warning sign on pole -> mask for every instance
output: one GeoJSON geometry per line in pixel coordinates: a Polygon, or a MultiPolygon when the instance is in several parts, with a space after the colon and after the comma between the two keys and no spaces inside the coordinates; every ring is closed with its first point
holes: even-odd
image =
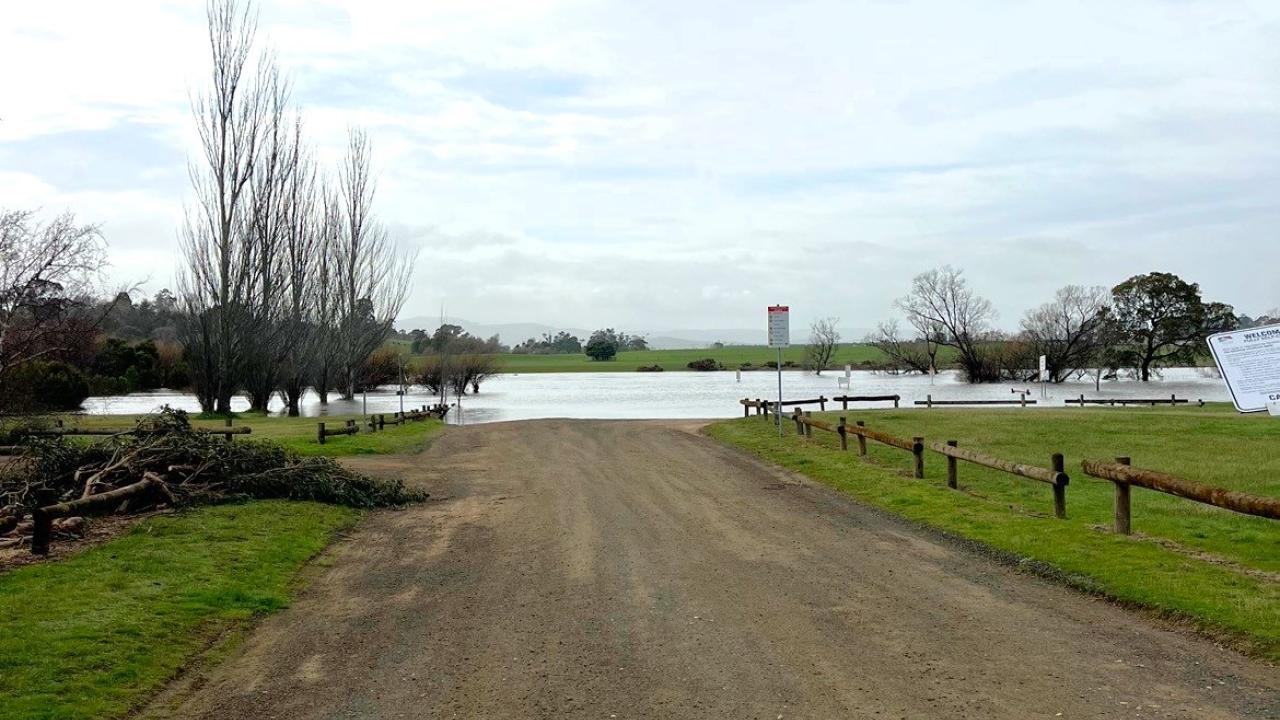
{"type": "Polygon", "coordinates": [[[770,348],[789,348],[789,306],[768,306],[768,344],[770,348]]]}
{"type": "Polygon", "coordinates": [[[1218,367],[1231,394],[1236,409],[1243,413],[1268,411],[1268,404],[1280,403],[1280,324],[1214,334],[1208,338],[1208,343],[1218,367]]]}

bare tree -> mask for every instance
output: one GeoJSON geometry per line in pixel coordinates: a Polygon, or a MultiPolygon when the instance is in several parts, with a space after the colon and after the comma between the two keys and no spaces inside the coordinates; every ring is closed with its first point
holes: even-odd
{"type": "Polygon", "coordinates": [[[327,404],[341,364],[339,352],[342,345],[338,330],[339,310],[339,270],[338,255],[341,244],[343,223],[340,202],[335,190],[326,183],[321,183],[318,192],[320,202],[319,229],[319,246],[316,257],[312,326],[314,334],[311,338],[310,349],[313,362],[310,376],[313,387],[322,405],[327,404]]]}
{"type": "Polygon", "coordinates": [[[1101,286],[1089,287],[1070,285],[1057,290],[1053,300],[1027,312],[1022,321],[1022,337],[1030,347],[1034,357],[1045,355],[1049,382],[1061,383],[1075,372],[1090,367],[1107,342],[1106,329],[1110,296],[1109,289],[1101,286]]]}
{"type": "Polygon", "coordinates": [[[880,351],[887,359],[888,368],[895,374],[902,372],[916,372],[927,375],[935,367],[939,344],[928,336],[912,338],[907,338],[902,335],[899,322],[894,319],[879,324],[875,332],[867,336],[866,342],[880,351]]]}
{"type": "Polygon", "coordinates": [[[828,367],[839,345],[840,335],[836,328],[837,318],[825,318],[814,321],[811,325],[809,339],[805,351],[805,366],[813,370],[816,375],[820,375],[822,371],[828,367]]]}
{"type": "Polygon", "coordinates": [[[191,102],[198,129],[202,154],[199,163],[189,163],[189,174],[196,197],[195,207],[189,207],[180,234],[185,263],[178,284],[186,319],[183,335],[191,360],[192,379],[203,410],[230,412],[230,400],[237,387],[244,355],[243,343],[251,318],[254,266],[251,243],[245,240],[252,227],[252,186],[269,109],[269,79],[275,72],[271,60],[253,61],[256,16],[248,2],[242,6],[235,0],[210,0],[207,9],[208,33],[212,58],[211,87],[191,102]]]}
{"type": "Polygon", "coordinates": [[[82,337],[75,327],[91,333],[96,324],[75,322],[74,311],[87,304],[79,300],[93,292],[106,261],[104,242],[97,226],[77,224],[74,215],[67,211],[47,224],[38,223],[32,210],[0,211],[0,382],[13,370],[40,358],[69,350],[82,337]]]}
{"type": "Polygon", "coordinates": [[[283,259],[286,266],[285,306],[280,324],[283,334],[281,345],[282,352],[278,375],[281,395],[289,416],[299,416],[301,398],[312,378],[319,359],[325,353],[322,344],[325,336],[320,330],[322,312],[318,290],[327,247],[324,243],[322,210],[317,200],[317,176],[311,156],[302,150],[301,125],[299,121],[295,126],[296,163],[289,182],[283,259]]]}
{"type": "Polygon", "coordinates": [[[938,344],[954,348],[961,367],[970,382],[987,382],[999,379],[999,369],[990,354],[990,324],[996,314],[989,301],[977,295],[969,288],[961,270],[947,266],[915,276],[910,293],[897,301],[897,305],[906,315],[910,323],[917,328],[932,328],[938,344]]]}
{"type": "Polygon", "coordinates": [[[288,249],[292,193],[303,152],[300,119],[288,117],[289,88],[274,68],[265,79],[264,93],[268,107],[263,128],[262,151],[251,184],[250,228],[247,237],[252,268],[246,334],[243,342],[245,351],[243,385],[248,394],[252,411],[264,412],[280,384],[281,370],[291,342],[288,336],[289,276],[288,249]]]}
{"type": "Polygon", "coordinates": [[[384,229],[374,218],[372,212],[375,184],[371,175],[371,148],[367,133],[353,128],[349,134],[348,149],[339,172],[339,197],[343,222],[341,235],[334,255],[337,274],[337,329],[344,398],[354,397],[358,372],[363,363],[389,336],[393,322],[406,300],[413,266],[413,258],[400,253],[384,229]]]}

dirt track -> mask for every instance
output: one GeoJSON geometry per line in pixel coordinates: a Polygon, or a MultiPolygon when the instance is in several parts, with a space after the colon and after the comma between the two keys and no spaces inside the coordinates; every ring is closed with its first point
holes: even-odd
{"type": "Polygon", "coordinates": [[[993,563],[716,444],[685,426],[629,422],[543,421],[455,429],[419,458],[377,462],[449,499],[410,510],[375,514],[345,543],[292,608],[266,622],[230,660],[196,681],[172,716],[208,718],[995,718],[1280,718],[1280,672],[1203,641],[1165,630],[1132,613],[993,563]]]}

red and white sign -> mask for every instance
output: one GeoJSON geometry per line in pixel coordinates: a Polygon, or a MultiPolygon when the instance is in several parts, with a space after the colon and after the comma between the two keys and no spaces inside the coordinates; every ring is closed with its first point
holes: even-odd
{"type": "Polygon", "coordinates": [[[789,306],[768,306],[768,347],[773,348],[789,348],[789,306]]]}

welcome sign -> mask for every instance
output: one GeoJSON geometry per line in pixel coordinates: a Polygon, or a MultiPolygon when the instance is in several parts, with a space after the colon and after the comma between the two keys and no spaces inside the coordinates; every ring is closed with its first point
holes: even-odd
{"type": "Polygon", "coordinates": [[[1214,334],[1208,338],[1208,344],[1238,411],[1246,413],[1267,411],[1269,406],[1280,404],[1280,324],[1214,334]]]}

